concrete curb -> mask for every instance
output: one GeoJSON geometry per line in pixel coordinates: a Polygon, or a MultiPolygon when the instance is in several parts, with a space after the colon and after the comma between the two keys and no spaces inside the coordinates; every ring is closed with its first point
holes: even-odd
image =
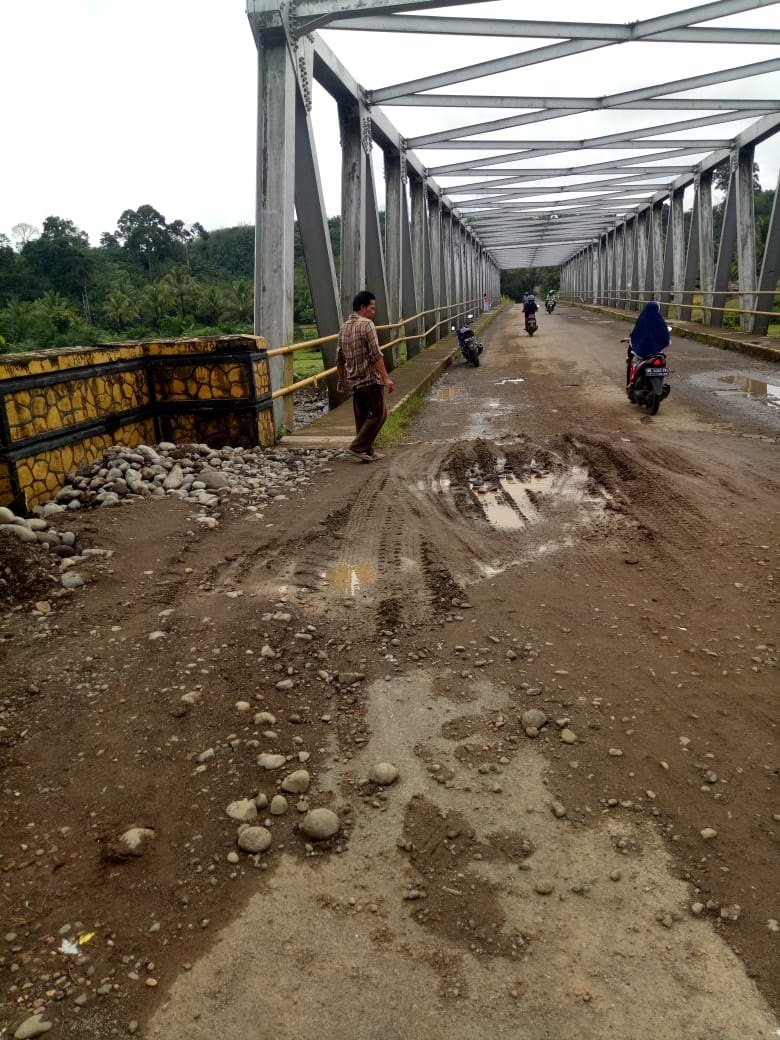
{"type": "MultiPolygon", "coordinates": [[[[674,335],[706,344],[721,350],[730,350],[772,362],[780,362],[780,344],[776,347],[770,344],[747,338],[741,339],[726,334],[703,331],[706,327],[689,323],[683,323],[670,319],[674,335]]],[[[637,314],[589,304],[566,302],[565,305],[610,317],[616,320],[635,322],[637,314]]],[[[769,336],[761,338],[767,340],[769,336]]],[[[746,336],[750,334],[740,334],[746,336]]]]}

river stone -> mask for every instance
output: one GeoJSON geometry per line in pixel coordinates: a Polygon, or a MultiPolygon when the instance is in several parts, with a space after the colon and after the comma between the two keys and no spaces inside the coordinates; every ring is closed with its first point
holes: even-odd
{"type": "Polygon", "coordinates": [[[13,1035],[15,1040],[30,1040],[46,1033],[53,1028],[53,1023],[45,1019],[43,1012],[39,1012],[34,1015],[26,1019],[17,1029],[13,1035]]]}
{"type": "Polygon", "coordinates": [[[280,768],[284,765],[286,761],[285,756],[277,754],[267,753],[263,753],[257,757],[257,765],[262,768],[268,770],[272,770],[280,768]]]}
{"type": "Polygon", "coordinates": [[[241,799],[230,803],[226,808],[226,812],[229,817],[240,822],[248,823],[257,818],[257,808],[253,799],[241,799]]]}
{"type": "Polygon", "coordinates": [[[301,794],[308,792],[310,784],[310,776],[308,771],[301,769],[288,774],[283,780],[281,786],[283,791],[290,793],[301,794]]]}
{"type": "Polygon", "coordinates": [[[139,856],[142,855],[149,843],[155,839],[156,835],[154,830],[150,828],[138,827],[131,827],[122,834],[118,840],[118,842],[122,848],[133,855],[139,856]]]}
{"type": "Polygon", "coordinates": [[[67,571],[62,574],[60,581],[64,589],[73,590],[84,586],[85,582],[84,578],[78,573],[74,571],[67,571]]]}
{"type": "Polygon", "coordinates": [[[37,542],[35,533],[25,526],[13,523],[0,525],[0,531],[8,532],[19,540],[25,542],[37,542]]]}
{"type": "Polygon", "coordinates": [[[272,842],[272,836],[270,831],[264,827],[245,825],[239,829],[237,840],[238,846],[243,850],[250,853],[261,853],[267,850],[270,846],[272,842]]]}
{"type": "Polygon", "coordinates": [[[325,840],[336,834],[340,826],[339,818],[334,812],[326,808],[317,808],[309,811],[303,818],[300,825],[301,829],[306,835],[314,840],[325,840]]]}
{"type": "Polygon", "coordinates": [[[535,708],[531,708],[524,712],[521,719],[522,725],[524,729],[533,728],[540,730],[548,721],[546,714],[541,709],[535,708]]]}
{"type": "Polygon", "coordinates": [[[9,508],[0,506],[0,524],[4,525],[14,523],[15,515],[9,508]]]}
{"type": "Polygon", "coordinates": [[[275,795],[272,799],[270,805],[270,815],[279,816],[286,814],[288,810],[288,800],[282,795],[275,795]]]}
{"type": "Polygon", "coordinates": [[[387,762],[381,762],[373,765],[369,771],[369,779],[375,784],[384,786],[392,784],[398,779],[399,771],[397,767],[391,763],[387,762]]]}

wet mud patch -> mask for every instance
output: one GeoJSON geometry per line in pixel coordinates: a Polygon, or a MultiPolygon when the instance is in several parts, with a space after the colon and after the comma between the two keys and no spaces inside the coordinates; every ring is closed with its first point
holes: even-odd
{"type": "Polygon", "coordinates": [[[528,950],[528,937],[518,929],[508,925],[501,906],[499,886],[481,876],[471,865],[474,861],[503,858],[508,850],[511,858],[523,856],[523,839],[504,835],[497,846],[487,845],[478,841],[466,818],[455,812],[444,812],[423,796],[410,800],[404,819],[403,846],[418,877],[416,887],[408,889],[404,897],[409,902],[413,919],[434,934],[466,947],[473,956],[515,958],[528,950]]]}

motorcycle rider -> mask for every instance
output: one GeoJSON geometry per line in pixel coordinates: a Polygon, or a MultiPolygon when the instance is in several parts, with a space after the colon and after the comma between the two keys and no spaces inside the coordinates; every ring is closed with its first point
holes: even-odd
{"type": "Polygon", "coordinates": [[[539,309],[533,293],[529,293],[526,300],[524,302],[523,309],[526,322],[530,316],[534,316],[539,309]]]}
{"type": "Polygon", "coordinates": [[[629,337],[621,338],[620,343],[628,343],[626,369],[626,391],[630,388],[632,373],[636,360],[642,360],[666,350],[671,341],[670,331],[662,314],[658,300],[650,300],[644,307],[639,316],[629,337]]]}
{"type": "Polygon", "coordinates": [[[546,296],[545,304],[549,312],[555,304],[555,295],[553,290],[549,290],[546,296]]]}

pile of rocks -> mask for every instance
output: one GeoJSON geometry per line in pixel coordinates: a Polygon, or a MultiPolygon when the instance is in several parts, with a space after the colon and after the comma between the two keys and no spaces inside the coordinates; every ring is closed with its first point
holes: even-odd
{"type": "Polygon", "coordinates": [[[45,519],[60,512],[98,506],[113,507],[128,499],[172,497],[189,501],[208,508],[216,507],[228,496],[243,496],[250,501],[266,501],[292,490],[308,486],[312,475],[329,461],[334,452],[315,450],[290,450],[230,447],[215,449],[203,444],[175,445],[169,442],[162,442],[155,447],[140,445],[135,447],[113,446],[96,462],[76,473],[67,475],[65,486],[56,494],[54,501],[33,509],[39,518],[45,519]]]}
{"type": "Polygon", "coordinates": [[[58,556],[64,558],[81,555],[83,551],[75,533],[70,531],[56,531],[50,528],[46,519],[39,517],[24,518],[16,515],[8,508],[0,506],[0,532],[4,532],[21,542],[39,544],[48,547],[49,551],[58,556]]]}

